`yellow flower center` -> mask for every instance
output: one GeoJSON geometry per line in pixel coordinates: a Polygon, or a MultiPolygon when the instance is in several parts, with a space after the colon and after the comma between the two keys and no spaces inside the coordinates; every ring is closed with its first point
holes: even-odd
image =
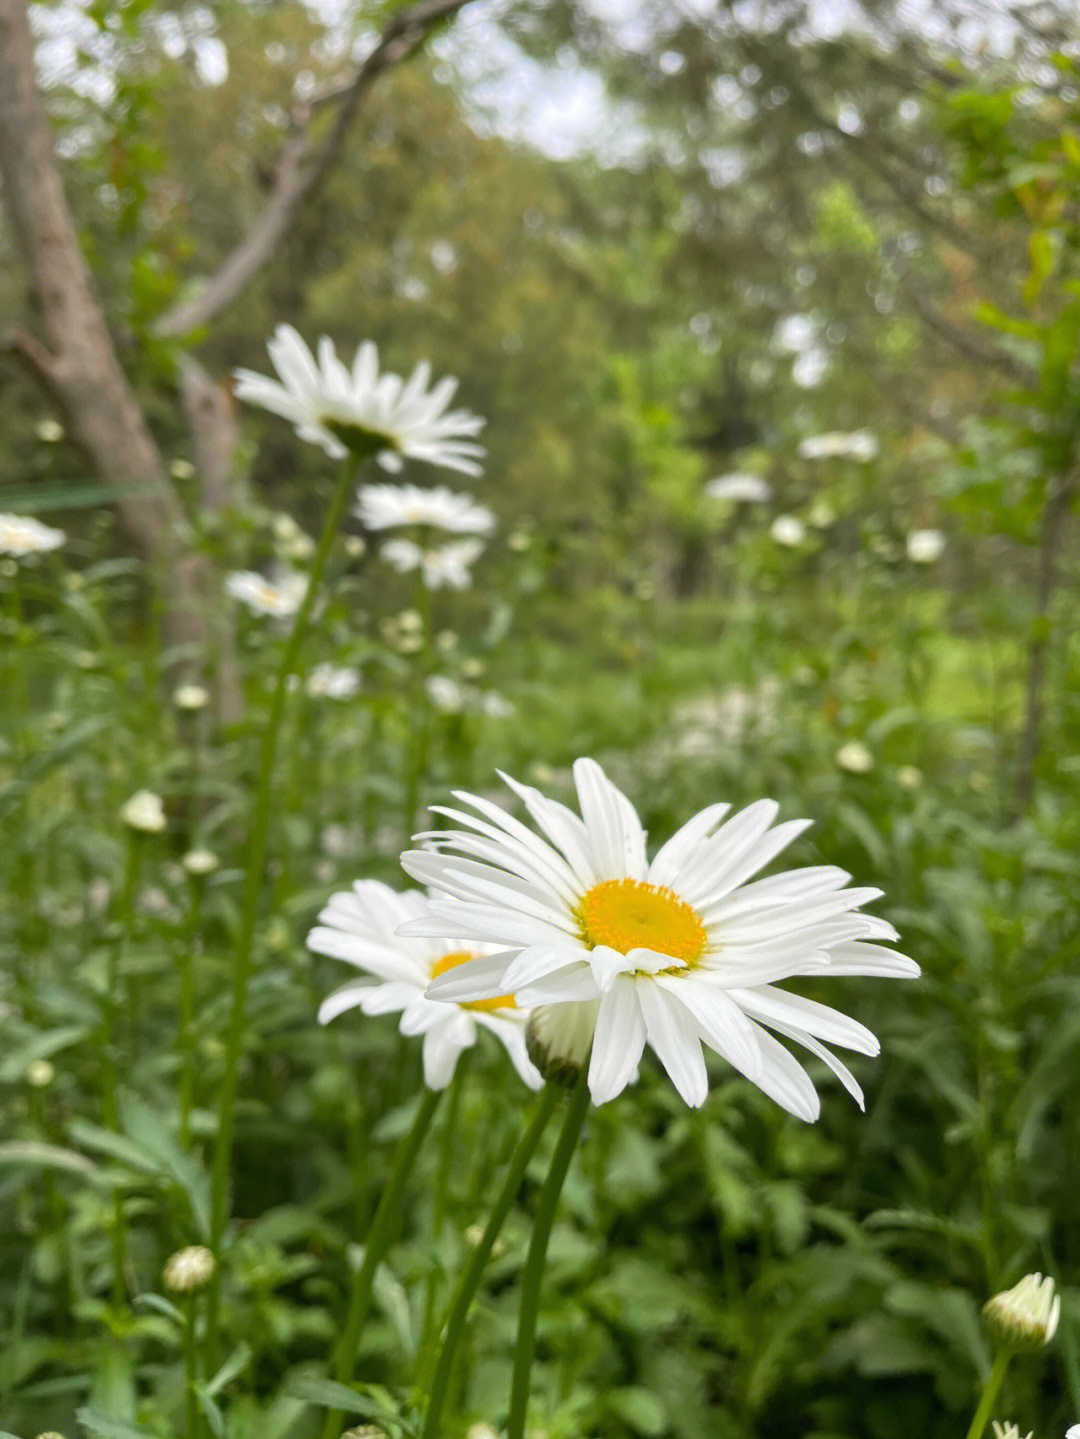
{"type": "Polygon", "coordinates": [[[583,940],[590,948],[603,945],[625,954],[636,948],[646,949],[681,960],[693,966],[700,958],[707,944],[707,934],[699,913],[667,887],[631,879],[600,882],[585,893],[576,910],[583,940]]]}
{"type": "MultiPolygon", "coordinates": [[[[477,954],[467,951],[456,951],[443,956],[434,962],[431,969],[431,978],[433,979],[450,970],[477,958],[477,954]]],[[[514,997],[510,995],[501,995],[484,1000],[470,1001],[458,1001],[461,1008],[477,1011],[487,1011],[516,1008],[514,997]]]]}

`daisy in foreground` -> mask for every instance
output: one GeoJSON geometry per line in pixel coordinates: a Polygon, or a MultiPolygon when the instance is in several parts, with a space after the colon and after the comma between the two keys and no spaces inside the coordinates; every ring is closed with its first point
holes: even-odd
{"type": "Polygon", "coordinates": [[[467,948],[432,941],[402,938],[394,931],[426,913],[427,899],[417,891],[400,893],[373,879],[355,883],[352,890],[334,895],[319,916],[319,925],[308,935],[307,944],[312,951],[341,959],[365,972],[365,978],[352,980],[327,997],[317,1013],[322,1024],[357,1006],[367,1015],[401,1013],[400,1033],[423,1038],[424,1084],[433,1091],[448,1086],[461,1053],[475,1044],[479,1028],[487,1029],[502,1042],[524,1083],[538,1089],[543,1081],[526,1054],[525,1015],[507,994],[452,1006],[426,999],[425,990],[432,979],[485,953],[488,947],[474,943],[467,948]]]}
{"type": "Polygon", "coordinates": [[[403,458],[413,458],[478,476],[483,449],[471,439],[483,428],[484,421],[465,410],[447,410],[458,383],[448,376],[428,390],[432,370],[425,361],[418,365],[407,382],[393,373],[379,374],[377,347],[370,341],[359,346],[351,369],[338,358],[333,342],[325,335],[318,340],[317,359],[293,327],[280,324],[267,347],[281,383],[245,369],[235,371],[236,396],[291,421],[301,438],[320,445],[334,459],[344,459],[348,453],[376,453],[386,469],[401,470],[403,458]]]}
{"type": "Polygon", "coordinates": [[[402,855],[403,868],[435,892],[426,915],[404,924],[398,934],[439,938],[464,950],[485,942],[500,949],[436,975],[427,992],[431,999],[473,1004],[508,994],[530,1010],[530,1051],[542,1070],[583,1063],[591,1041],[588,1081],[594,1103],[612,1100],[633,1078],[646,1043],[653,1049],[687,1104],[700,1106],[708,1091],[703,1042],[790,1112],[809,1122],[819,1115],[819,1099],[808,1074],[774,1035],[802,1045],[831,1069],[861,1106],[860,1086],[825,1043],[873,1055],[878,1041],[863,1025],[824,1004],[775,988],[777,980],[810,975],[918,976],[915,962],[881,945],[898,937],[888,922],[858,912],[881,891],[847,887],[850,875],[832,866],[809,867],[751,881],[810,821],[774,822],[779,806],[764,799],[729,817],[729,805],[712,804],[695,816],[648,860],[645,835],[634,807],[592,759],[578,759],[573,773],[582,815],[503,775],[544,838],[485,798],[456,793],[464,809],[433,808],[462,827],[416,836],[426,847],[402,855]]]}

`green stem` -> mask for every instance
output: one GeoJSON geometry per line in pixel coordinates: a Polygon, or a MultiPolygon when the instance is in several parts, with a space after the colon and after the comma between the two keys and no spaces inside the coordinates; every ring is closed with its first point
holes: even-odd
{"type": "MultiPolygon", "coordinates": [[[[390,1177],[378,1204],[367,1238],[362,1263],[354,1277],[347,1320],[335,1357],[335,1376],[338,1383],[347,1384],[352,1380],[364,1324],[369,1310],[376,1271],[389,1246],[395,1225],[400,1216],[401,1204],[406,1183],[443,1091],[427,1090],[411,1128],[399,1143],[393,1162],[390,1177]]],[[[324,1432],[325,1439],[341,1433],[342,1414],[332,1410],[327,1416],[324,1432]]]]}
{"type": "Polygon", "coordinates": [[[194,1102],[194,1057],[196,994],[194,975],[194,956],[199,947],[204,879],[201,875],[190,875],[189,880],[190,907],[178,957],[179,979],[178,1014],[178,1043],[181,1065],[179,1092],[181,1140],[185,1147],[191,1146],[190,1118],[194,1102]]]}
{"type": "MultiPolygon", "coordinates": [[[[134,904],[140,866],[142,834],[129,829],[125,870],[116,919],[117,933],[109,948],[103,1009],[102,1078],[102,1111],[106,1127],[116,1131],[119,1127],[117,1092],[118,1005],[117,999],[122,976],[122,967],[134,918],[134,904]]],[[[114,1199],[111,1244],[113,1302],[119,1307],[124,1301],[126,1294],[126,1226],[122,1195],[119,1190],[114,1199]]],[[[129,1022],[135,1023],[135,1013],[129,1013],[129,1022]]]]}
{"type": "Polygon", "coordinates": [[[529,1395],[541,1287],[548,1245],[559,1198],[589,1107],[587,1069],[583,1067],[574,1090],[547,1176],[539,1193],[528,1255],[522,1281],[520,1309],[514,1361],[507,1439],[523,1439],[529,1395]]]}
{"type": "Polygon", "coordinates": [[[333,541],[349,501],[363,457],[352,456],[343,463],[311,566],[308,585],[280,659],[270,710],[262,736],[257,781],[245,859],[245,887],[232,968],[231,1009],[226,1039],[225,1069],[218,1106],[219,1122],[211,1176],[211,1248],[220,1261],[207,1293],[207,1343],[213,1372],[217,1347],[221,1266],[220,1251],[227,1219],[230,1174],[240,1053],[242,1048],[253,946],[268,841],[274,761],[291,678],[333,541]]]}
{"type": "Polygon", "coordinates": [[[998,1353],[983,1389],[978,1407],[967,1435],[967,1439],[981,1439],[989,1420],[1013,1353],[1008,1349],[1002,1349],[998,1353]]]}
{"type": "Polygon", "coordinates": [[[439,1290],[440,1268],[437,1257],[438,1242],[443,1231],[450,1172],[460,1145],[458,1118],[462,1090],[471,1050],[465,1050],[459,1057],[449,1091],[448,1102],[441,1123],[439,1139],[439,1155],[433,1190],[429,1239],[432,1261],[427,1275],[417,1370],[422,1386],[433,1357],[434,1339],[433,1331],[439,1290]]]}
{"type": "Polygon", "coordinates": [[[199,1439],[201,1426],[197,1395],[197,1388],[199,1377],[196,1335],[196,1313],[198,1300],[196,1294],[189,1294],[184,1305],[184,1341],[185,1387],[185,1439],[199,1439]]]}
{"type": "Polygon", "coordinates": [[[564,1090],[549,1082],[542,1092],[532,1122],[521,1139],[513,1156],[501,1191],[496,1201],[483,1234],[462,1277],[448,1315],[443,1344],[430,1386],[428,1407],[422,1439],[442,1439],[441,1417],[447,1396],[457,1346],[463,1336],[468,1309],[477,1290],[491,1250],[520,1188],[529,1162],[564,1090]]]}

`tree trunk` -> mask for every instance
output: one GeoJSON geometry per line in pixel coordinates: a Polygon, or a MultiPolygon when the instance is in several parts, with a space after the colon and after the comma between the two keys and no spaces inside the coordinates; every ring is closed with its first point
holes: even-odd
{"type": "MultiPolygon", "coordinates": [[[[69,434],[99,476],[126,489],[116,509],[137,554],[151,570],[165,597],[163,636],[175,675],[199,673],[229,649],[229,633],[222,624],[214,634],[210,617],[224,614],[211,562],[188,549],[181,532],[182,511],[136,397],[121,368],[69,212],[54,157],[52,132],[36,82],[33,45],[25,0],[0,0],[0,174],[13,231],[25,261],[44,334],[44,343],[25,333],[7,337],[9,346],[32,369],[62,413],[69,434]]],[[[239,696],[234,684],[230,693],[218,686],[219,706],[224,720],[237,715],[239,696]]]]}

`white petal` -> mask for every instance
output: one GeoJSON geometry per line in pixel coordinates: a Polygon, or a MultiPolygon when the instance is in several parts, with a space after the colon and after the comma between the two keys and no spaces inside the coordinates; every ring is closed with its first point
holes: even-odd
{"type": "Polygon", "coordinates": [[[593,1040],[588,1079],[590,1092],[594,1103],[603,1104],[620,1094],[636,1073],[646,1039],[646,1029],[637,997],[637,987],[632,979],[624,977],[617,980],[600,1001],[593,1040]]]}
{"type": "Polygon", "coordinates": [[[824,1045],[804,1032],[788,1031],[784,1026],[775,1026],[778,1033],[783,1033],[789,1038],[802,1045],[824,1062],[831,1071],[838,1077],[845,1088],[853,1097],[861,1110],[865,1110],[865,1102],[862,1089],[848,1068],[824,1045]]]}
{"type": "Polygon", "coordinates": [[[756,1082],[762,1067],[760,1049],[757,1040],[757,1028],[722,990],[689,974],[685,977],[661,975],[655,981],[673,1001],[681,1005],[691,1017],[697,1031],[706,1043],[742,1073],[756,1082]]]}
{"type": "Polygon", "coordinates": [[[708,1092],[708,1079],[698,1031],[692,1019],[681,1005],[674,1001],[651,979],[636,980],[637,996],[649,1043],[686,1103],[695,1108],[703,1104],[708,1092]]]}
{"type": "Polygon", "coordinates": [[[522,951],[507,967],[504,977],[505,988],[502,992],[517,994],[519,990],[568,968],[587,964],[588,954],[579,946],[555,943],[533,945],[522,951]]]}
{"type": "Polygon", "coordinates": [[[360,1006],[365,994],[372,986],[358,981],[351,981],[330,994],[321,1004],[317,1013],[319,1023],[326,1024],[348,1010],[360,1006]]]}
{"type": "Polygon", "coordinates": [[[475,1027],[467,1015],[459,1013],[447,1025],[432,1029],[425,1035],[422,1052],[425,1086],[431,1090],[445,1089],[452,1079],[456,1064],[462,1052],[475,1042],[475,1027]]]}
{"type": "Polygon", "coordinates": [[[567,935],[558,926],[505,910],[497,906],[489,906],[448,899],[431,905],[428,917],[412,921],[400,927],[398,933],[407,937],[434,937],[495,944],[511,948],[522,948],[534,943],[566,941],[567,935]]]}
{"type": "Polygon", "coordinates": [[[867,1028],[853,1019],[830,1007],[809,999],[767,986],[729,991],[730,996],[745,1012],[765,1025],[777,1024],[868,1055],[876,1055],[880,1049],[879,1041],[867,1028]]]}
{"type": "Polygon", "coordinates": [[[775,1038],[764,1030],[759,1030],[758,1041],[762,1053],[763,1067],[757,1083],[760,1089],[789,1112],[807,1122],[815,1122],[820,1112],[820,1099],[806,1071],[775,1038]]]}
{"type": "Polygon", "coordinates": [[[695,850],[731,808],[730,804],[717,803],[708,806],[690,819],[660,848],[649,867],[648,878],[650,883],[670,887],[674,885],[684,864],[690,861],[695,850]]]}
{"type": "Polygon", "coordinates": [[[804,905],[791,906],[762,914],[750,915],[724,926],[725,939],[732,941],[773,938],[802,929],[809,925],[856,908],[881,896],[881,891],[873,888],[847,889],[804,905]]]}
{"type": "Polygon", "coordinates": [[[535,983],[517,987],[513,992],[519,1006],[531,1009],[544,1005],[554,1005],[571,1003],[596,1002],[599,993],[596,978],[590,966],[585,963],[560,969],[538,979],[535,983]]]}
{"type": "Polygon", "coordinates": [[[832,866],[815,866],[786,872],[741,885],[738,890],[704,906],[709,918],[719,924],[774,905],[781,906],[824,896],[842,887],[849,882],[850,876],[846,871],[832,866]]]}
{"type": "Polygon", "coordinates": [[[537,826],[560,851],[570,866],[573,876],[584,889],[590,887],[599,877],[586,828],[582,819],[561,803],[547,798],[534,789],[513,779],[502,771],[498,771],[500,777],[522,800],[537,826]]]}
{"type": "Polygon", "coordinates": [[[504,983],[505,973],[513,953],[500,953],[475,958],[448,969],[431,981],[425,992],[426,999],[458,1003],[491,999],[511,992],[504,983]]]}
{"type": "Polygon", "coordinates": [[[539,1090],[545,1081],[528,1057],[523,1024],[512,1023],[494,1013],[478,1012],[473,1015],[475,1023],[493,1033],[504,1047],[516,1071],[529,1088],[539,1090]]]}
{"type": "Polygon", "coordinates": [[[884,949],[876,945],[857,942],[849,942],[830,950],[830,973],[836,975],[870,975],[882,977],[917,978],[921,973],[920,967],[913,959],[894,951],[884,949]]]}
{"type": "Polygon", "coordinates": [[[607,877],[643,879],[646,871],[645,837],[634,806],[607,777],[599,765],[591,759],[584,758],[576,760],[572,769],[582,815],[589,838],[589,843],[599,871],[607,877]]]}

